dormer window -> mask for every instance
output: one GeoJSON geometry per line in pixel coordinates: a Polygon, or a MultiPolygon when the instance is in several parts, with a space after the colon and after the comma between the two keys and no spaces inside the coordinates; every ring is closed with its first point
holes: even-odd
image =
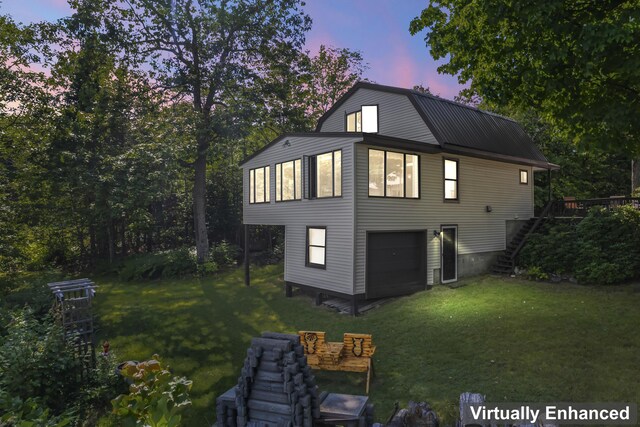
{"type": "Polygon", "coordinates": [[[378,133],[378,105],[363,105],[360,110],[349,113],[346,116],[346,132],[353,132],[378,133]]]}

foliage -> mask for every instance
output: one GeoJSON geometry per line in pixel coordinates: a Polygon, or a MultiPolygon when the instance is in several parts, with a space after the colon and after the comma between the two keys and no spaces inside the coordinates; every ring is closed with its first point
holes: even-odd
{"type": "Polygon", "coordinates": [[[236,264],[240,251],[240,249],[236,246],[224,240],[217,244],[212,247],[210,255],[210,260],[214,262],[218,266],[222,268],[227,268],[236,265],[236,264]]]}
{"type": "Polygon", "coordinates": [[[640,222],[640,211],[631,206],[622,206],[611,210],[600,208],[593,208],[587,217],[577,225],[578,245],[578,250],[576,254],[576,277],[580,282],[609,285],[640,277],[640,222]]]}
{"type": "Polygon", "coordinates": [[[426,29],[425,40],[434,59],[447,59],[438,71],[458,76],[460,82],[470,82],[467,95],[479,94],[486,103],[523,110],[532,107],[554,126],[575,141],[590,147],[597,146],[613,152],[640,153],[640,123],[637,119],[640,115],[640,45],[636,42],[640,37],[639,5],[637,0],[608,1],[586,0],[571,2],[556,0],[541,2],[513,2],[506,0],[430,0],[428,7],[411,22],[410,30],[413,35],[426,29]]]}
{"type": "Polygon", "coordinates": [[[526,276],[531,280],[545,281],[549,279],[549,274],[543,271],[540,267],[534,266],[529,268],[528,268],[526,272],[526,276]]]}
{"type": "Polygon", "coordinates": [[[578,244],[576,228],[576,223],[572,221],[562,220],[554,220],[546,223],[540,230],[529,237],[518,257],[518,262],[520,266],[526,267],[528,271],[534,268],[538,268],[547,273],[562,274],[570,274],[575,271],[576,253],[578,249],[578,244]]]}
{"type": "Polygon", "coordinates": [[[179,426],[182,419],[181,413],[192,404],[188,397],[192,382],[183,377],[174,377],[168,367],[163,367],[159,355],[154,355],[152,360],[136,364],[128,362],[121,368],[121,375],[133,382],[130,386],[129,394],[120,395],[112,401],[114,413],[119,416],[125,426],[147,426],[156,427],[179,426]]]}
{"type": "Polygon", "coordinates": [[[304,34],[310,27],[310,19],[302,10],[300,0],[242,0],[231,2],[210,0],[195,3],[189,0],[160,3],[143,0],[133,0],[124,4],[112,3],[105,13],[120,35],[121,45],[130,61],[143,71],[172,97],[189,102],[193,126],[190,130],[191,147],[189,159],[183,159],[193,170],[193,212],[197,257],[199,264],[206,260],[209,248],[206,218],[206,191],[207,157],[209,150],[231,135],[240,136],[246,128],[237,125],[250,117],[250,112],[259,107],[264,97],[262,81],[273,69],[288,67],[296,57],[304,41],[304,34]]]}
{"type": "Polygon", "coordinates": [[[49,318],[39,320],[34,317],[31,309],[27,308],[15,312],[4,336],[0,337],[0,371],[4,373],[0,377],[0,387],[13,396],[25,401],[31,397],[39,397],[44,406],[59,414],[72,405],[74,399],[82,385],[78,374],[79,364],[63,336],[62,329],[49,318]]]}
{"type": "Polygon", "coordinates": [[[577,223],[557,220],[530,237],[519,255],[519,265],[529,268],[537,268],[546,273],[563,274],[573,274],[580,283],[608,285],[616,284],[632,279],[640,277],[640,247],[637,243],[640,239],[640,211],[632,206],[621,206],[611,209],[593,208],[583,220],[577,223]]]}
{"type": "Polygon", "coordinates": [[[72,410],[57,416],[52,415],[49,409],[42,405],[38,399],[32,397],[25,399],[13,396],[8,392],[0,388],[0,425],[4,426],[27,427],[61,427],[71,425],[75,422],[76,418],[72,410]]]}
{"type": "Polygon", "coordinates": [[[191,250],[187,248],[183,248],[159,252],[136,255],[127,258],[123,261],[122,266],[119,271],[119,277],[125,281],[144,279],[173,278],[194,274],[197,270],[197,264],[194,256],[191,250]]]}
{"type": "MultiPolygon", "coordinates": [[[[607,198],[613,195],[626,195],[629,191],[629,176],[631,161],[627,154],[614,154],[595,148],[587,150],[570,142],[545,121],[532,109],[513,115],[550,162],[560,166],[560,170],[552,171],[551,181],[552,199],[561,199],[565,196],[572,196],[579,199],[596,198],[607,198]]],[[[540,208],[545,205],[548,199],[548,175],[544,173],[535,173],[535,201],[536,207],[540,208]]]]}

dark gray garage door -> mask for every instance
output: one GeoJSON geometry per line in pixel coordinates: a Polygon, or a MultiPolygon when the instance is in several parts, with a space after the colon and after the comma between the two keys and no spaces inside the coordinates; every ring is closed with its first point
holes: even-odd
{"type": "Polygon", "coordinates": [[[426,281],[426,257],[425,232],[371,232],[367,233],[366,292],[366,298],[375,298],[404,295],[425,289],[426,281]]]}

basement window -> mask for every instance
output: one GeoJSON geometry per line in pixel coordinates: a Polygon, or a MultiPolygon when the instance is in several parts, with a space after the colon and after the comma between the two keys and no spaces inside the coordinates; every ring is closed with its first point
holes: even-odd
{"type": "Polygon", "coordinates": [[[317,268],[326,268],[326,227],[307,227],[307,247],[306,266],[317,268]]]}
{"type": "Polygon", "coordinates": [[[298,159],[287,162],[276,164],[275,168],[276,176],[276,202],[285,201],[300,200],[302,197],[301,183],[302,185],[301,172],[301,159],[298,159]]]}
{"type": "Polygon", "coordinates": [[[520,184],[527,185],[528,183],[528,171],[526,170],[520,170],[519,172],[520,180],[520,184]]]}
{"type": "Polygon", "coordinates": [[[368,193],[370,197],[420,198],[419,185],[419,155],[373,149],[369,149],[369,168],[368,193]]]}
{"type": "Polygon", "coordinates": [[[268,166],[252,169],[249,171],[249,204],[270,203],[270,167],[268,166]]]}
{"type": "Polygon", "coordinates": [[[346,114],[346,132],[353,132],[378,133],[378,105],[363,105],[360,110],[346,114]]]}

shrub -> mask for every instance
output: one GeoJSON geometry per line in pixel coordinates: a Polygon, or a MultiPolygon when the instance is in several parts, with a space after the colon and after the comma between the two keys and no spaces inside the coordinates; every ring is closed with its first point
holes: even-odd
{"type": "Polygon", "coordinates": [[[549,274],[545,273],[540,267],[534,266],[529,268],[526,272],[526,277],[531,280],[537,280],[544,281],[549,280],[549,274]]]}
{"type": "Polygon", "coordinates": [[[58,416],[53,416],[48,408],[42,405],[41,401],[36,398],[29,398],[24,400],[19,397],[12,396],[7,391],[0,389],[0,425],[5,426],[24,426],[53,427],[61,427],[73,424],[76,418],[72,410],[67,411],[58,416]]]}
{"type": "Polygon", "coordinates": [[[131,256],[124,261],[120,269],[119,274],[121,279],[127,281],[144,279],[173,278],[197,273],[197,265],[195,257],[189,249],[185,248],[171,250],[155,253],[144,254],[131,256]]]}
{"type": "Polygon", "coordinates": [[[121,419],[123,425],[168,426],[175,426],[180,425],[182,411],[192,404],[188,395],[192,382],[183,377],[174,377],[167,367],[163,367],[159,357],[155,354],[151,360],[137,364],[129,363],[124,366],[121,372],[124,377],[132,381],[128,394],[121,395],[112,401],[114,413],[121,419]]]}
{"type": "Polygon", "coordinates": [[[640,215],[640,211],[630,206],[622,206],[611,209],[593,208],[583,220],[577,223],[554,221],[530,237],[518,258],[518,264],[529,269],[536,267],[542,272],[559,274],[568,273],[573,274],[580,283],[609,285],[640,277],[640,215]]]}
{"type": "Polygon", "coordinates": [[[640,223],[640,210],[635,209],[631,206],[622,206],[610,210],[599,208],[592,209],[584,220],[577,225],[578,241],[578,247],[575,270],[576,277],[580,283],[611,285],[634,278],[640,277],[640,223]]]}
{"type": "Polygon", "coordinates": [[[209,259],[219,268],[226,268],[231,267],[236,265],[237,261],[240,251],[239,247],[228,242],[224,240],[216,244],[212,247],[210,252],[209,259]]]}
{"type": "Polygon", "coordinates": [[[81,386],[78,376],[79,363],[75,358],[72,350],[64,338],[61,328],[49,317],[39,320],[35,318],[31,309],[27,308],[15,312],[12,320],[7,329],[6,336],[0,337],[0,371],[4,373],[0,377],[0,387],[11,395],[25,401],[32,397],[41,398],[41,403],[59,415],[71,405],[81,386]]]}
{"type": "Polygon", "coordinates": [[[518,260],[519,265],[528,269],[535,267],[540,269],[545,272],[559,274],[574,272],[575,256],[577,248],[577,240],[576,225],[574,222],[562,221],[552,221],[544,226],[539,232],[531,235],[523,249],[519,255],[518,260]]]}

